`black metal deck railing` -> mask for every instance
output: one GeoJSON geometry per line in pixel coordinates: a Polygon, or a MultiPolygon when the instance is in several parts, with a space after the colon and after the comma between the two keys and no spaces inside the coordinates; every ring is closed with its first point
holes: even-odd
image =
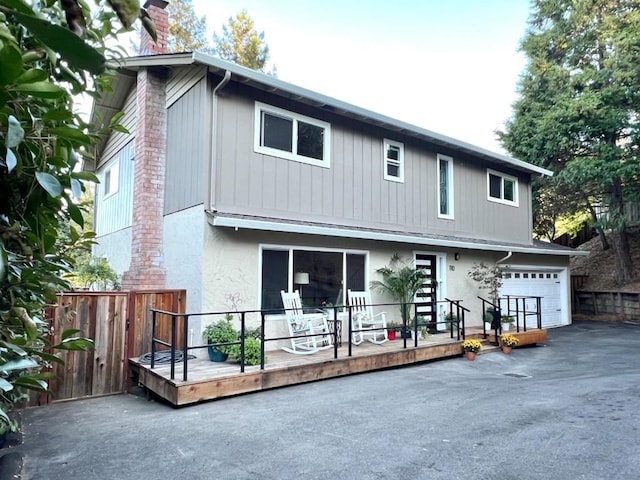
{"type": "Polygon", "coordinates": [[[483,329],[483,334],[484,338],[490,337],[486,330],[486,323],[490,323],[495,336],[495,343],[498,344],[498,336],[502,334],[502,316],[513,317],[515,325],[516,332],[520,332],[522,326],[522,331],[527,332],[527,317],[535,316],[536,329],[542,329],[541,297],[537,296],[515,296],[507,295],[498,299],[498,305],[482,297],[478,296],[482,303],[483,329]],[[484,316],[491,312],[492,317],[489,322],[484,316]]]}
{"type": "MultiPolygon", "coordinates": [[[[156,368],[156,355],[158,346],[166,347],[170,353],[170,379],[175,380],[176,363],[182,363],[182,380],[187,381],[190,352],[213,347],[240,345],[239,369],[242,374],[247,366],[245,355],[245,342],[248,334],[247,325],[247,317],[259,317],[260,321],[260,370],[265,369],[265,346],[268,342],[285,341],[306,336],[326,336],[326,333],[315,333],[303,335],[266,337],[265,332],[267,317],[273,315],[282,315],[285,309],[208,312],[200,313],[178,313],[152,308],[150,369],[156,368]],[[199,344],[189,345],[190,321],[195,318],[214,321],[229,316],[239,319],[240,329],[237,341],[217,344],[199,344]],[[169,341],[157,338],[157,326],[159,322],[170,322],[170,337],[169,341]],[[178,332],[182,333],[182,345],[178,346],[178,332]]],[[[371,304],[370,307],[394,307],[400,309],[403,321],[399,326],[386,324],[385,330],[399,329],[403,332],[412,332],[413,346],[408,341],[408,335],[403,335],[403,348],[418,347],[419,334],[424,330],[442,332],[448,332],[451,339],[464,339],[465,314],[471,312],[461,305],[461,300],[445,300],[437,302],[431,302],[431,311],[424,311],[425,303],[401,303],[371,304]],[[437,304],[446,303],[445,311],[449,314],[444,320],[438,319],[437,304]],[[411,320],[405,313],[409,308],[413,310],[411,320]],[[438,328],[444,326],[444,330],[438,328]]],[[[346,313],[348,351],[347,357],[353,356],[353,335],[360,332],[370,332],[370,329],[353,329],[353,307],[347,306],[325,307],[328,319],[333,321],[334,327],[330,333],[333,337],[333,359],[339,358],[339,352],[341,328],[336,327],[341,324],[340,313],[346,313]]],[[[383,330],[377,326],[375,330],[383,330]]]]}

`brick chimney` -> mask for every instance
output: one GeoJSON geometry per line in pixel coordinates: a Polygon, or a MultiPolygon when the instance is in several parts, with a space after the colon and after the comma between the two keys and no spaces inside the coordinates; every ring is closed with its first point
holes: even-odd
{"type": "MultiPolygon", "coordinates": [[[[163,240],[163,215],[165,188],[166,142],[167,119],[166,114],[166,88],[167,70],[161,67],[146,67],[138,70],[136,87],[137,117],[135,147],[131,261],[128,271],[123,274],[122,285],[124,290],[163,289],[166,285],[166,271],[164,267],[163,240]]],[[[166,53],[168,26],[166,8],[168,2],[161,0],[148,0],[145,4],[156,26],[158,33],[158,41],[156,45],[144,30],[142,34],[141,47],[149,46],[149,54],[166,53]]]]}
{"type": "Polygon", "coordinates": [[[143,6],[147,11],[156,28],[157,38],[157,42],[153,40],[143,27],[141,31],[140,55],[154,55],[168,53],[168,37],[169,33],[168,28],[168,15],[165,9],[169,2],[164,0],[147,0],[143,6]]]}

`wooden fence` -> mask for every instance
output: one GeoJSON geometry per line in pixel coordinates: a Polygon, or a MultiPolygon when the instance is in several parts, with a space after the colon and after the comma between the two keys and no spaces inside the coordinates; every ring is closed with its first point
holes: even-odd
{"type": "MultiPolygon", "coordinates": [[[[62,331],[73,327],[81,330],[81,335],[94,339],[95,349],[89,352],[68,351],[60,353],[65,365],[54,364],[51,369],[56,376],[50,383],[51,395],[32,399],[32,404],[75,398],[121,392],[125,391],[129,381],[128,358],[137,357],[150,350],[151,318],[149,308],[155,308],[184,313],[186,302],[186,290],[163,290],[158,291],[106,292],[68,292],[59,295],[57,305],[48,312],[53,332],[52,342],[59,343],[62,331]]],[[[157,337],[166,341],[170,341],[170,327],[166,321],[156,332],[157,337]]],[[[178,344],[179,349],[185,340],[179,331],[178,344]]]]}
{"type": "Polygon", "coordinates": [[[610,315],[618,317],[625,320],[640,320],[640,293],[632,292],[604,291],[580,291],[578,290],[573,293],[574,301],[574,306],[573,313],[577,314],[592,315],[610,315]]]}

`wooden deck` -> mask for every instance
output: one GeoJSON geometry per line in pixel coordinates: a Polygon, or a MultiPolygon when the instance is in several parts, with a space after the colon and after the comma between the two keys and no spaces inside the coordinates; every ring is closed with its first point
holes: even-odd
{"type": "MultiPolygon", "coordinates": [[[[243,374],[238,364],[212,362],[207,359],[199,358],[188,360],[187,380],[183,381],[183,362],[176,363],[174,379],[170,379],[170,365],[157,363],[153,370],[136,359],[129,359],[132,374],[138,383],[175,406],[179,406],[241,394],[366,372],[415,364],[432,360],[458,356],[463,353],[460,341],[450,338],[449,334],[439,333],[419,340],[418,347],[414,347],[414,340],[407,340],[406,350],[402,338],[379,345],[365,342],[358,346],[352,346],[352,355],[348,356],[348,343],[344,343],[338,349],[338,358],[334,358],[334,348],[323,350],[311,355],[296,355],[280,350],[266,352],[266,361],[264,371],[258,366],[246,366],[243,374]]],[[[546,330],[543,337],[531,335],[523,345],[546,340],[546,330]]],[[[467,337],[478,334],[467,330],[467,337]]],[[[486,352],[497,348],[486,348],[486,352]]]]}

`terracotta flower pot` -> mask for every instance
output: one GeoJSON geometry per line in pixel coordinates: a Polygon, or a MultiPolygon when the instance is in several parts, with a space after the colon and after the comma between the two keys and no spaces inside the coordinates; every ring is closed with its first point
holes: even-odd
{"type": "Polygon", "coordinates": [[[476,352],[468,351],[469,352],[465,352],[466,358],[470,361],[474,361],[476,357],[476,352]]]}
{"type": "Polygon", "coordinates": [[[511,353],[512,349],[512,347],[508,346],[503,346],[502,349],[503,353],[507,355],[509,355],[511,353]]]}

